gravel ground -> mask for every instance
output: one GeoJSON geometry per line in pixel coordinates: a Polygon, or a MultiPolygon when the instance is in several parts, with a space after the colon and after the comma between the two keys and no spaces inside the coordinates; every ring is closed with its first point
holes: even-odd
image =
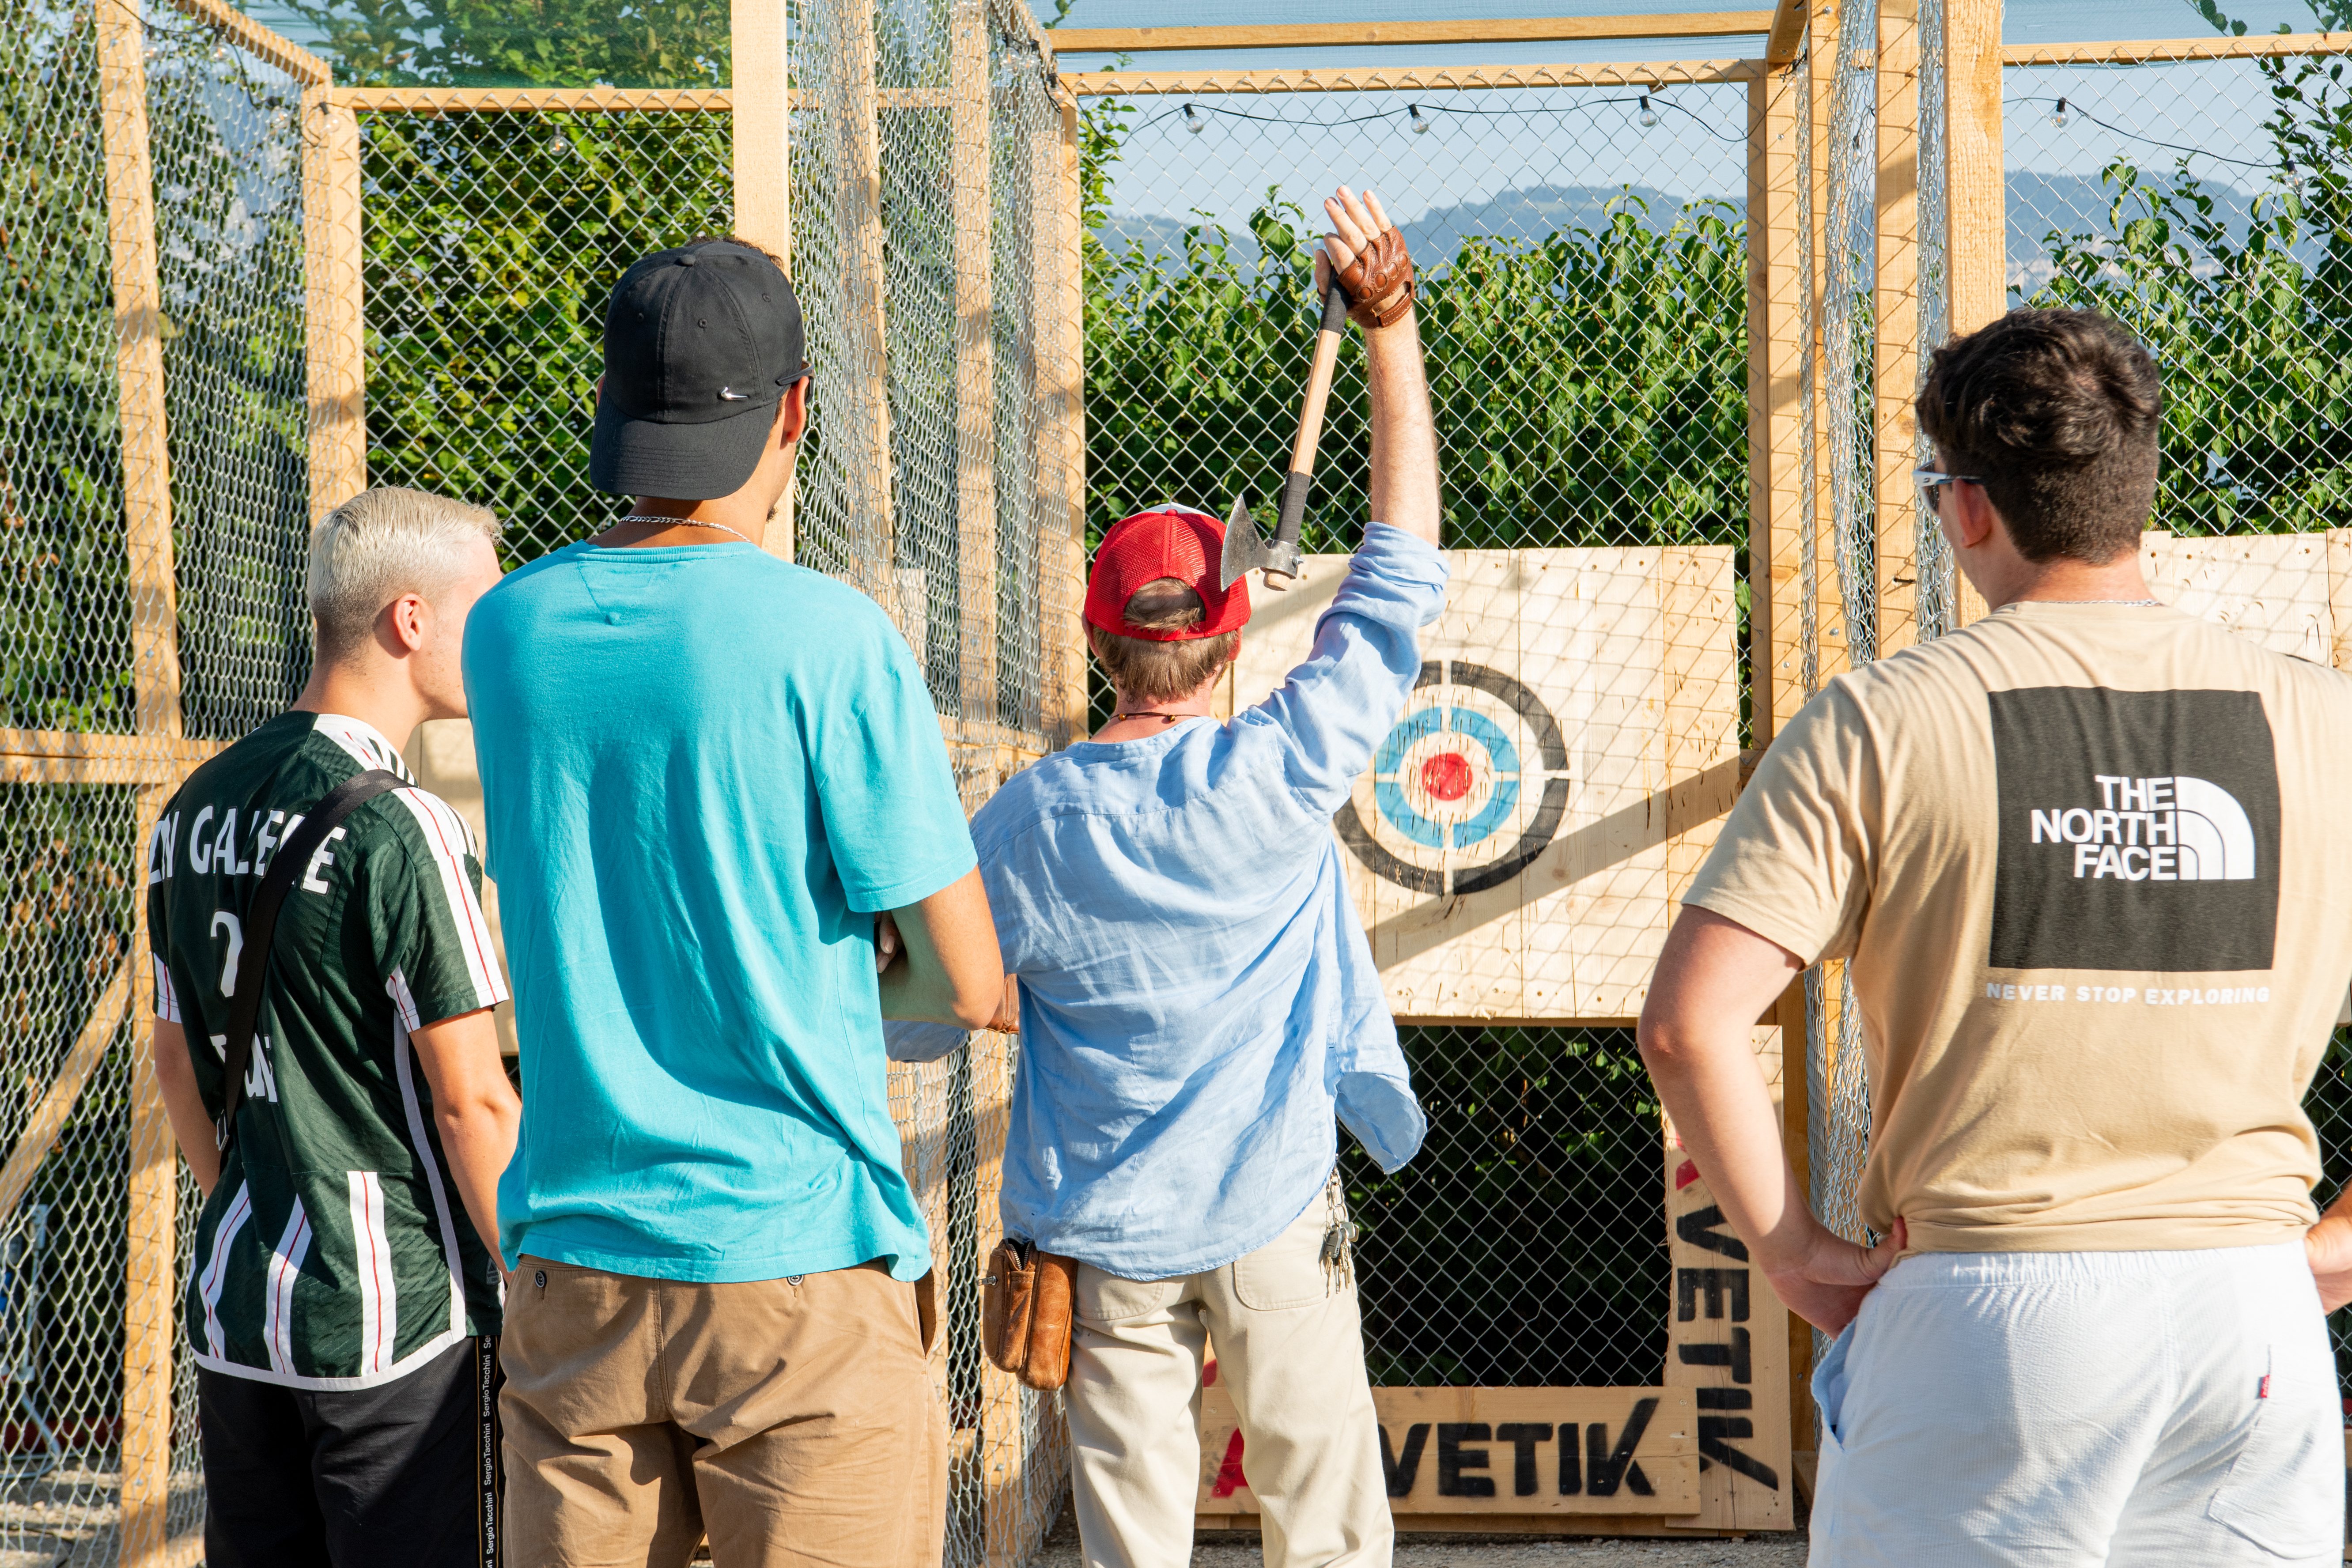
{"type": "MultiPolygon", "coordinates": [[[[1756,1535],[1741,1541],[1710,1540],[1662,1541],[1636,1538],[1532,1538],[1400,1535],[1395,1554],[1398,1568],[1803,1568],[1807,1538],[1801,1532],[1756,1535]]],[[[1263,1560],[1255,1536],[1200,1541],[1192,1557],[1195,1568],[1258,1568],[1263,1560]]],[[[1082,1568],[1075,1521],[1066,1508],[1047,1542],[1037,1568],[1082,1568]]]]}

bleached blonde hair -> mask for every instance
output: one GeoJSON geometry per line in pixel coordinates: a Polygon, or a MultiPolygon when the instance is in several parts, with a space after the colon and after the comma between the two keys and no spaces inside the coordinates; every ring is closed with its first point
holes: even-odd
{"type": "Polygon", "coordinates": [[[502,526],[491,510],[451,498],[399,487],[378,487],[361,493],[331,511],[312,533],[307,582],[308,600],[317,626],[318,655],[322,663],[339,659],[366,640],[384,606],[412,591],[429,601],[459,572],[458,551],[476,538],[498,543],[502,526]]]}

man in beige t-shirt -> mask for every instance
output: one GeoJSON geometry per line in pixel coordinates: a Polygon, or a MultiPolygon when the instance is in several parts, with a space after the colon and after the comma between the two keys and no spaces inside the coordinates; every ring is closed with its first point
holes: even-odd
{"type": "Polygon", "coordinates": [[[1734,811],[1666,945],[1642,1025],[1642,1048],[1678,1130],[1783,1300],[1837,1340],[1815,1374],[1825,1432],[1812,1528],[1816,1565],[2334,1563],[2343,1542],[2341,1415],[2323,1310],[2352,1300],[2352,1215],[2314,1225],[2318,1146],[2300,1105],[2352,979],[2352,821],[2337,804],[2352,759],[2352,680],[2160,606],[2140,576],[2137,546],[2155,494],[2159,382],[2145,349],[2090,312],[2019,311],[1939,350],[1917,409],[1938,458],[1921,477],[1961,568],[1993,611],[1970,627],[1834,679],[1780,734],[1734,811]],[[1859,1196],[1876,1249],[1840,1241],[1808,1213],[1747,1047],[1748,1028],[1804,965],[1848,958],[1873,1093],[1873,1139],[1859,1196]]]}

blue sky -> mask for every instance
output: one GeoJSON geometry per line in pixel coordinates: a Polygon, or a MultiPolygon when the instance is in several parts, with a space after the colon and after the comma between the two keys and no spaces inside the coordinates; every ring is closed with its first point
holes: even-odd
{"type": "MultiPolygon", "coordinates": [[[[1120,210],[1176,218],[1202,209],[1237,225],[1270,184],[1304,201],[1342,179],[1385,189],[1401,222],[1433,209],[1542,185],[1642,186],[1679,199],[1738,194],[1744,184],[1742,89],[1682,87],[1659,93],[1656,125],[1642,127],[1637,92],[1327,95],[1197,100],[1203,132],[1189,133],[1179,100],[1140,100],[1114,202],[1120,210]],[[1421,102],[1428,132],[1412,133],[1407,99],[1421,102]]],[[[2068,68],[2010,71],[2009,160],[2011,169],[2091,178],[2120,155],[2166,170],[2176,154],[2156,142],[2196,147],[2219,156],[2197,161],[2200,173],[2251,190],[2268,176],[2221,159],[2263,160],[2265,146],[2256,129],[2268,106],[2258,72],[2243,62],[2137,68],[2068,68]],[[2050,124],[2052,101],[2064,95],[2074,111],[2063,128],[2050,124]]],[[[1135,57],[1134,68],[1164,70],[1301,67],[1597,62],[1759,56],[1760,37],[1705,39],[1159,53],[1135,57]]],[[[2212,29],[2185,0],[2010,0],[2003,32],[2011,43],[2205,36],[2212,29]]],[[[1121,26],[1329,21],[1330,7],[1294,0],[1073,0],[1066,26],[1121,26]]],[[[1698,8],[1692,0],[1358,0],[1345,13],[1354,20],[1643,14],[1698,8]]],[[[2254,31],[2315,28],[2314,14],[2301,0],[2263,0],[2236,14],[2254,31]]],[[[255,0],[254,15],[300,37],[281,7],[255,0]]],[[[1106,57],[1067,55],[1066,72],[1102,68],[1106,57]]],[[[1053,0],[1032,0],[1050,21],[1053,0]]]]}

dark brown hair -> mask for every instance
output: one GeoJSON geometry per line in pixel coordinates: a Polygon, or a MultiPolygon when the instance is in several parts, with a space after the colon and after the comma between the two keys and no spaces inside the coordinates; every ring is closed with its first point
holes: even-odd
{"type": "Polygon", "coordinates": [[[2152,509],[2157,481],[2161,398],[2158,372],[2147,351],[2116,322],[2095,311],[2070,310],[2017,310],[1937,349],[1916,405],[1918,420],[1948,471],[1979,479],[2022,557],[2037,563],[2064,556],[2100,565],[2137,547],[2152,509]]]}
{"type": "MultiPolygon", "coordinates": [[[[1199,639],[1166,641],[1119,636],[1088,626],[1089,644],[1118,694],[1141,701],[1165,701],[1191,694],[1230,664],[1241,633],[1237,630],[1199,639]]],[[[1143,584],[1130,596],[1122,615],[1125,623],[1142,630],[1174,631],[1199,625],[1205,612],[1197,592],[1176,578],[1158,578],[1143,584]]]]}

